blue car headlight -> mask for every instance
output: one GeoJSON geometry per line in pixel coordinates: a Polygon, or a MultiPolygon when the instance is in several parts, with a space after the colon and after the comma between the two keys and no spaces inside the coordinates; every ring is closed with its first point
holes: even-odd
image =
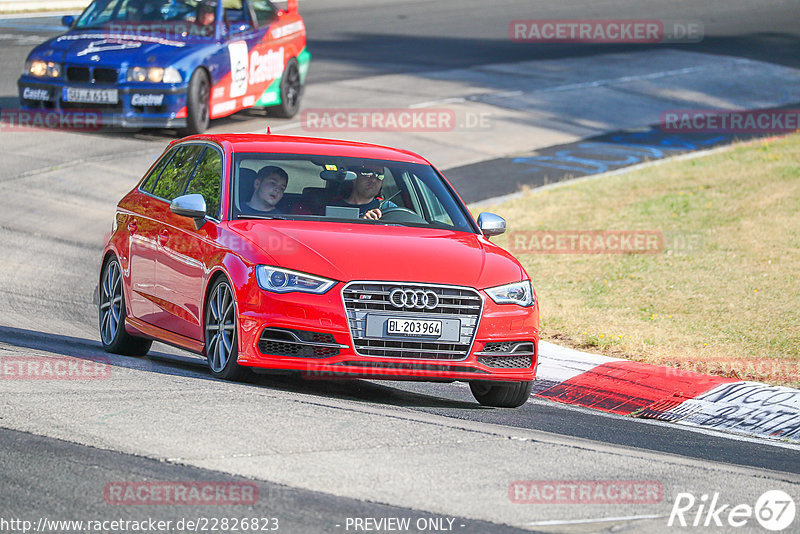
{"type": "Polygon", "coordinates": [[[126,78],[128,82],[174,83],[179,83],[183,80],[179,71],[172,67],[163,68],[159,67],[132,67],[128,69],[126,78]]]}
{"type": "Polygon", "coordinates": [[[264,265],[258,265],[256,268],[256,277],[259,287],[267,291],[278,293],[299,292],[318,294],[323,294],[333,287],[336,283],[336,281],[296,271],[264,265]]]}
{"type": "Polygon", "coordinates": [[[37,77],[58,78],[61,73],[61,66],[59,63],[49,62],[41,60],[31,60],[26,62],[26,73],[37,77]]]}
{"type": "Polygon", "coordinates": [[[515,304],[526,307],[532,306],[535,302],[532,286],[530,280],[517,282],[487,289],[484,290],[496,304],[515,304]]]}

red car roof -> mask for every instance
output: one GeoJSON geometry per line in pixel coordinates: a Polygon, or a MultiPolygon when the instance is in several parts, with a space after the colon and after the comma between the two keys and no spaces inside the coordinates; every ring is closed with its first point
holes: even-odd
{"type": "Polygon", "coordinates": [[[366,143],[341,140],[266,134],[202,134],[179,140],[209,140],[228,147],[233,152],[253,152],[322,155],[329,156],[358,157],[372,159],[381,159],[415,163],[430,164],[427,160],[410,151],[366,143]]]}

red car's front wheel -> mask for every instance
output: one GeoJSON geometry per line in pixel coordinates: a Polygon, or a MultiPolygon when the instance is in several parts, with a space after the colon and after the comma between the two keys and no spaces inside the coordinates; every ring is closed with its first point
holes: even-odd
{"type": "Polygon", "coordinates": [[[209,293],[206,305],[205,322],[205,352],[212,375],[225,380],[240,380],[248,371],[237,363],[238,353],[238,344],[236,322],[236,305],[231,286],[225,278],[220,278],[214,285],[209,293]]]}
{"type": "Polygon", "coordinates": [[[523,405],[529,399],[533,385],[533,381],[518,382],[470,381],[470,388],[477,401],[482,405],[496,407],[515,408],[523,405]]]}

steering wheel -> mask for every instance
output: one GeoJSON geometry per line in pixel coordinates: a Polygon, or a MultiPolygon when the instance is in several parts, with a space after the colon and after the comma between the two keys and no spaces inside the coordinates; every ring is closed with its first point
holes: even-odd
{"type": "Polygon", "coordinates": [[[393,222],[422,223],[427,223],[427,221],[415,212],[409,209],[401,207],[390,207],[380,211],[382,215],[380,221],[393,222]]]}

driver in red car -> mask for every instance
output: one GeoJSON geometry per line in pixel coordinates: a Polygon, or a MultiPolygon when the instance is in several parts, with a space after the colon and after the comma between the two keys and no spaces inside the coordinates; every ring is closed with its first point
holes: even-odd
{"type": "Polygon", "coordinates": [[[385,175],[383,167],[374,165],[366,165],[352,169],[356,174],[356,179],[353,183],[352,192],[346,197],[341,197],[332,201],[330,205],[359,208],[360,217],[372,220],[379,220],[382,216],[382,209],[396,207],[398,206],[390,201],[385,201],[379,196],[385,175]]]}
{"type": "Polygon", "coordinates": [[[256,215],[270,213],[275,211],[276,207],[283,197],[285,191],[288,184],[288,173],[283,169],[276,166],[269,165],[260,169],[254,183],[254,191],[250,200],[244,203],[243,208],[243,212],[256,215]]]}

